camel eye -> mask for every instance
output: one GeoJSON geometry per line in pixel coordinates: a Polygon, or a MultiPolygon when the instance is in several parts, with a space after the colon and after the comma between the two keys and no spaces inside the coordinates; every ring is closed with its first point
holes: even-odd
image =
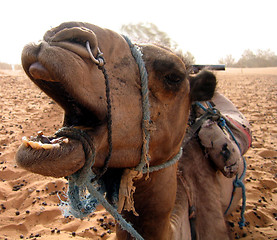
{"type": "Polygon", "coordinates": [[[175,85],[180,83],[185,79],[181,76],[173,73],[169,74],[168,73],[165,77],[165,80],[167,84],[171,85],[175,85]]]}

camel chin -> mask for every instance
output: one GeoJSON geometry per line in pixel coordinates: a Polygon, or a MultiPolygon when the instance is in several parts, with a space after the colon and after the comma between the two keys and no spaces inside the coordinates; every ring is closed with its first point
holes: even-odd
{"type": "Polygon", "coordinates": [[[57,137],[55,136],[47,137],[42,134],[43,133],[39,131],[38,136],[29,138],[23,137],[21,146],[19,148],[16,155],[16,161],[19,166],[29,171],[46,176],[57,177],[63,177],[68,176],[79,170],[84,165],[85,161],[85,156],[82,144],[78,140],[70,139],[63,137],[57,137]]]}

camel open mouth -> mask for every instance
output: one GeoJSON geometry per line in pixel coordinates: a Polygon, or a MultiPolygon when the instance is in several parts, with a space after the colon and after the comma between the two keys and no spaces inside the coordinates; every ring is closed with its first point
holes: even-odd
{"type": "MultiPolygon", "coordinates": [[[[47,176],[58,177],[63,177],[68,176],[79,170],[85,164],[85,155],[81,141],[67,137],[62,137],[55,134],[51,136],[45,136],[42,131],[39,131],[37,136],[25,137],[22,138],[22,143],[16,155],[16,160],[19,165],[20,166],[32,172],[47,176]]],[[[35,79],[34,82],[50,96],[57,96],[57,90],[59,93],[58,98],[52,97],[56,102],[64,108],[65,114],[63,126],[79,129],[85,129],[92,140],[94,135],[97,131],[97,128],[104,125],[104,121],[100,121],[97,117],[95,113],[84,108],[78,102],[74,100],[62,89],[62,85],[54,81],[50,81],[42,79],[35,79]]],[[[38,75],[43,73],[40,73],[36,70],[38,75]]]]}
{"type": "Polygon", "coordinates": [[[141,159],[141,150],[142,146],[141,135],[141,111],[132,111],[140,108],[141,96],[137,81],[139,79],[137,65],[128,59],[133,59],[129,52],[129,47],[121,37],[116,34],[108,34],[111,40],[107,41],[101,35],[107,32],[97,27],[92,27],[94,31],[100,33],[98,40],[93,31],[87,28],[81,23],[74,23],[73,26],[65,24],[46,32],[44,40],[36,44],[27,44],[22,53],[22,67],[30,79],[45,93],[64,109],[64,120],[63,127],[51,136],[45,136],[42,132],[38,132],[37,136],[31,137],[24,137],[16,155],[16,160],[19,166],[29,171],[46,176],[57,177],[68,177],[69,182],[84,173],[88,173],[86,183],[96,183],[109,202],[114,203],[118,202],[119,187],[125,169],[137,166],[141,159]],[[83,135],[89,146],[89,154],[85,146],[84,141],[67,134],[63,136],[61,132],[65,129],[83,135]],[[112,47],[108,47],[113,40],[118,41],[123,49],[128,49],[128,53],[117,51],[112,47]],[[131,111],[127,110],[120,111],[116,110],[127,101],[131,111]],[[127,63],[128,71],[122,72],[120,66],[127,63]],[[138,96],[131,101],[126,91],[130,91],[131,86],[131,96],[138,96]],[[99,48],[105,50],[103,56],[99,48]],[[124,123],[126,117],[129,121],[124,123]],[[102,44],[98,48],[98,42],[102,44]],[[108,74],[113,78],[108,78],[108,74]],[[110,110],[114,111],[112,115],[110,110]]]}
{"type": "MultiPolygon", "coordinates": [[[[82,99],[71,94],[72,90],[68,85],[71,76],[67,77],[60,65],[56,66],[51,59],[47,59],[49,52],[58,53],[62,50],[70,58],[80,60],[84,53],[84,47],[80,44],[63,41],[51,45],[44,41],[37,45],[31,44],[25,47],[22,54],[22,64],[26,73],[35,84],[50,97],[58,103],[65,111],[63,126],[81,129],[85,129],[92,142],[94,137],[97,133],[98,129],[105,125],[106,121],[106,110],[97,107],[97,102],[90,105],[82,103],[82,99]]],[[[79,170],[85,164],[85,154],[81,142],[77,140],[66,137],[60,137],[55,134],[52,136],[45,136],[42,132],[38,132],[38,135],[34,137],[23,137],[21,145],[16,155],[16,160],[18,165],[32,172],[47,176],[58,177],[63,177],[68,176],[79,170]]]]}

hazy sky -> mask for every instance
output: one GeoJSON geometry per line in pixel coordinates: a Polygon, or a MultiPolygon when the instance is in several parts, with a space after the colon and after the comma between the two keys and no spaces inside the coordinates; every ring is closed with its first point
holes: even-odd
{"type": "Polygon", "coordinates": [[[259,49],[270,49],[277,54],[277,0],[265,0],[261,1],[251,0],[158,0],[139,0],[135,1],[129,0],[79,0],[75,1],[65,0],[6,0],[1,2],[0,21],[0,62],[19,63],[22,49],[25,44],[42,39],[43,33],[50,28],[56,26],[65,21],[83,21],[92,23],[118,32],[123,24],[143,22],[152,22],[161,30],[167,33],[173,40],[177,42],[184,51],[189,51],[195,56],[197,63],[207,63],[216,64],[220,58],[229,54],[238,59],[246,48],[255,51],[259,49]]]}

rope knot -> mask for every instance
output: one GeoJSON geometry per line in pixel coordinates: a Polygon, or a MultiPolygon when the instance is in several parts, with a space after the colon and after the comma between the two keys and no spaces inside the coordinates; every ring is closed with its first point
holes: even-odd
{"type": "Polygon", "coordinates": [[[98,55],[97,58],[96,58],[99,63],[97,64],[98,68],[98,69],[102,70],[104,66],[106,63],[104,57],[102,55],[102,53],[98,55]]]}
{"type": "Polygon", "coordinates": [[[152,132],[157,130],[156,126],[154,122],[150,120],[144,120],[144,125],[145,129],[149,132],[152,132]]]}

